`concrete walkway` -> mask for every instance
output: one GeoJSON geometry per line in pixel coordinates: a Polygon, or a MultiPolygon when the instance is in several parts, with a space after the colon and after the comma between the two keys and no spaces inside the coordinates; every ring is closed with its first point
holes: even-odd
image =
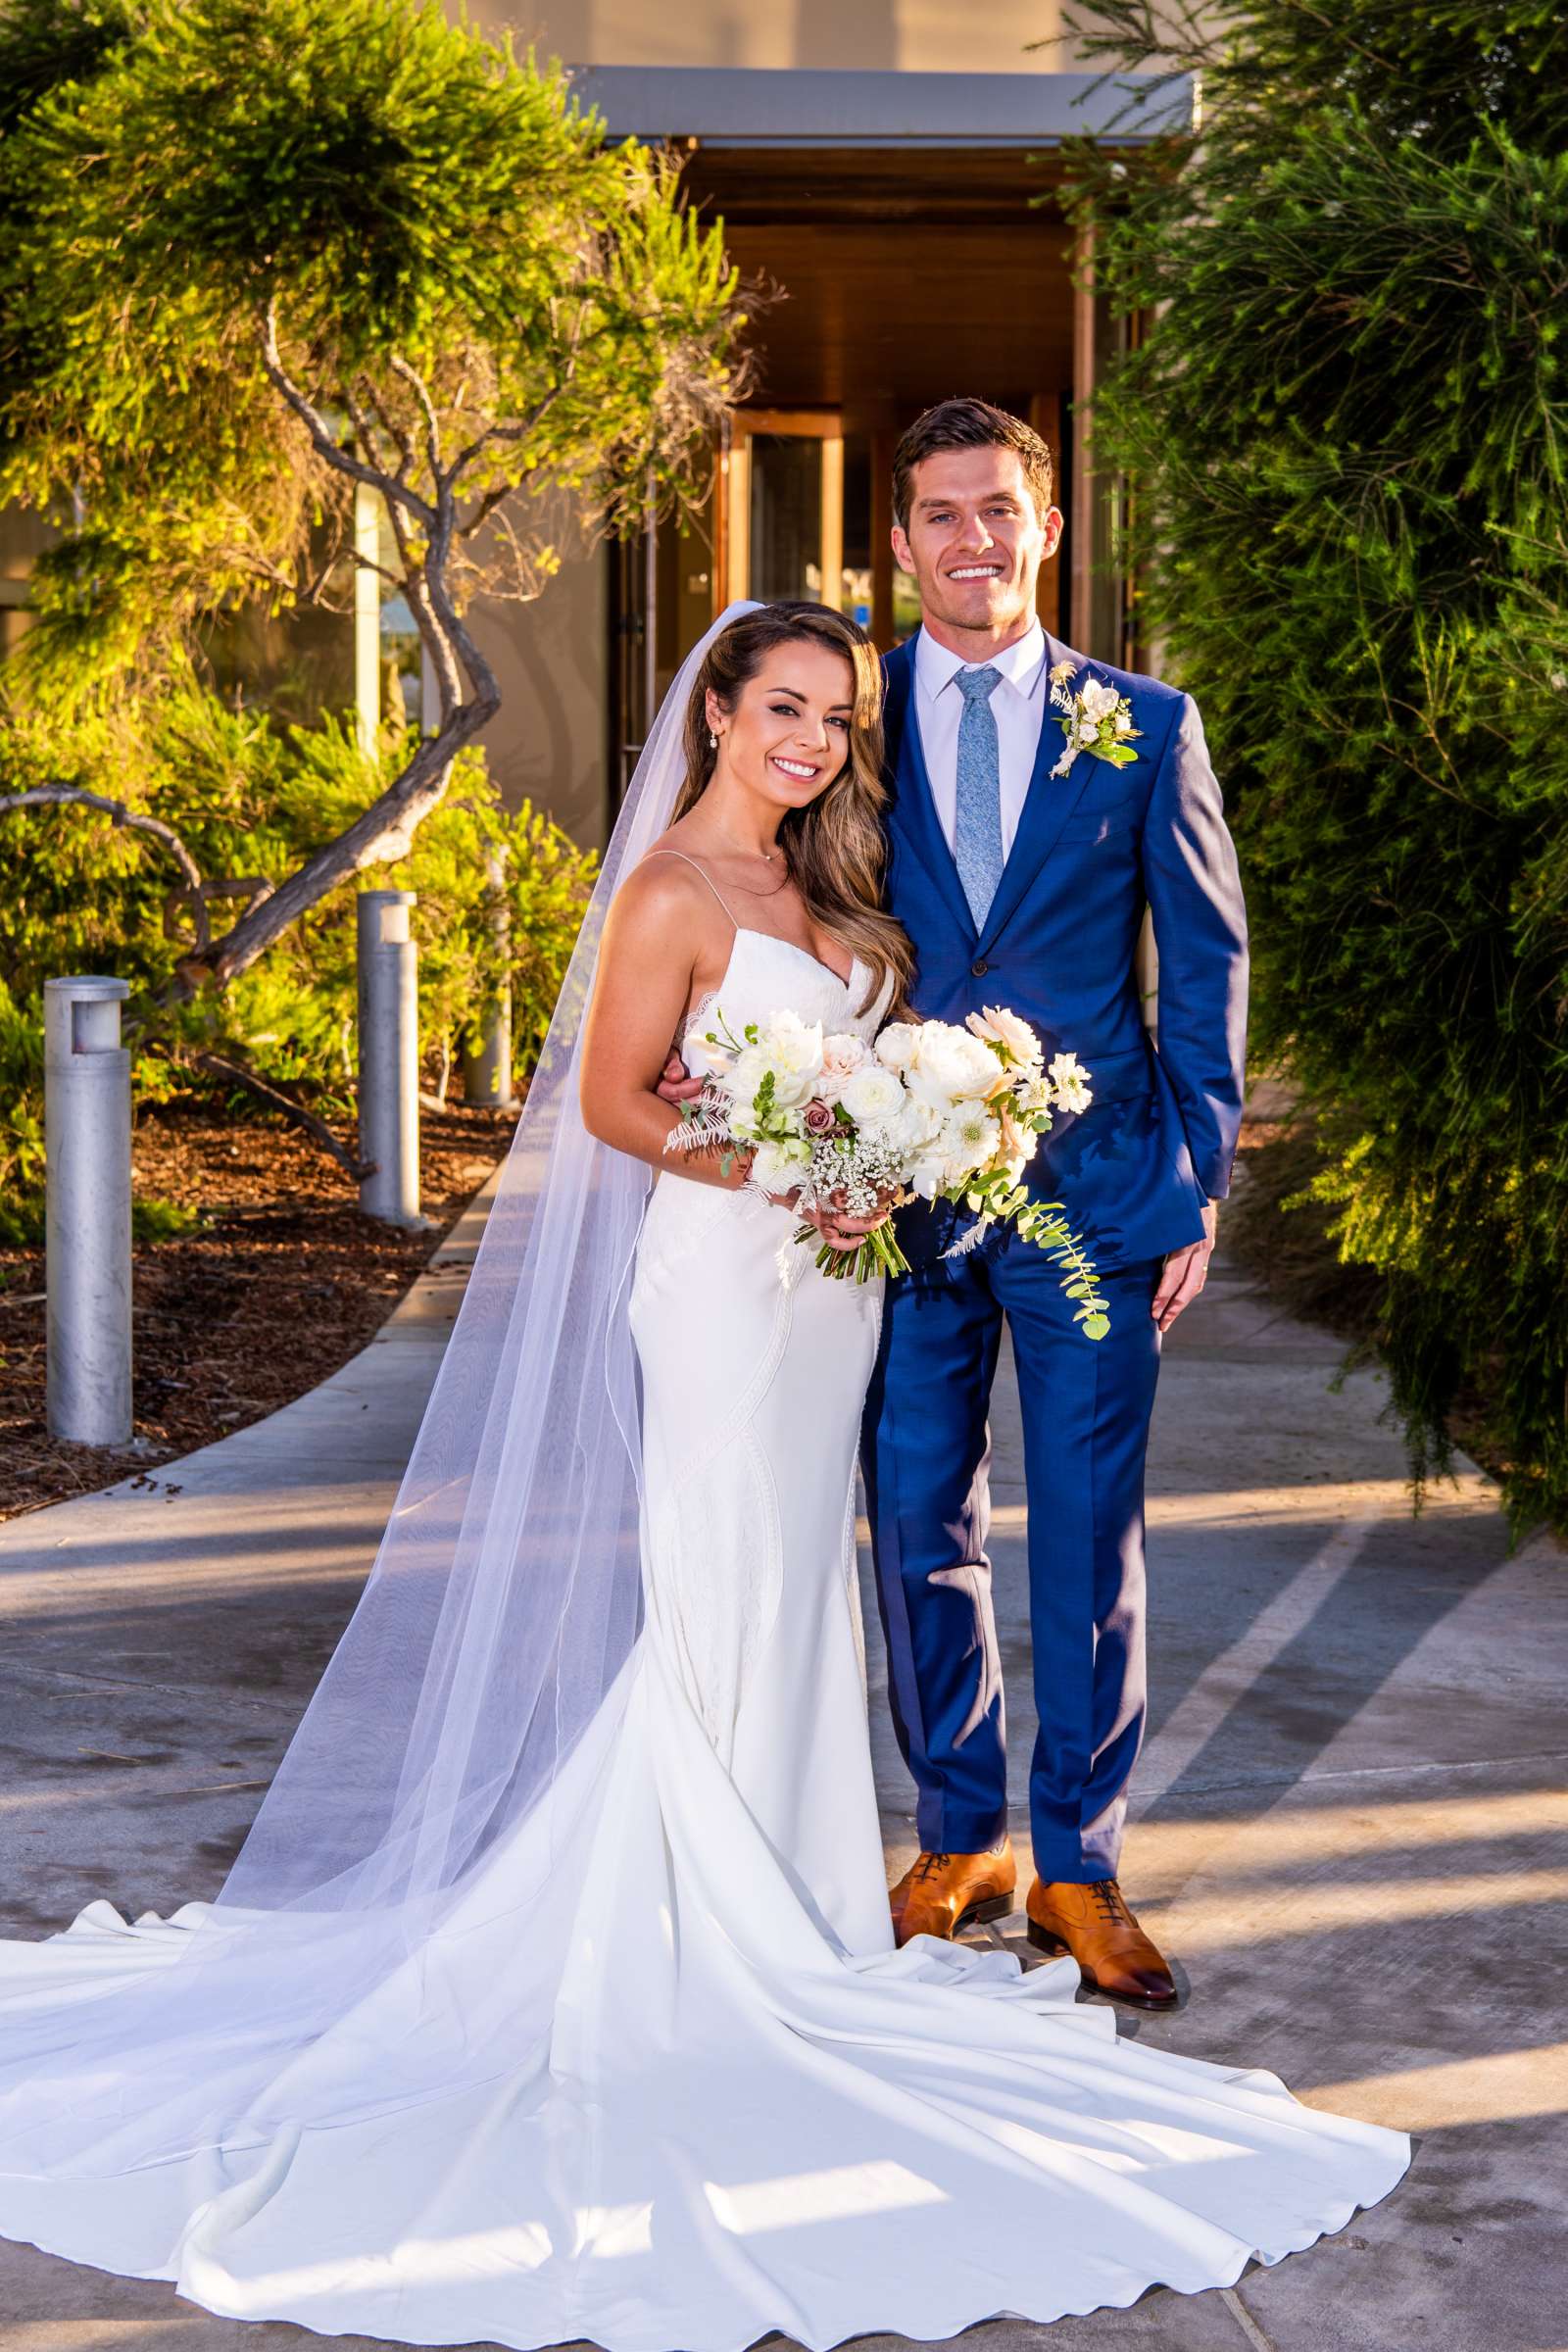
{"type": "MultiPolygon", "coordinates": [[[[1192,2054],[1278,2070],[1307,2099],[1413,2130],[1420,2141],[1412,2174],[1392,2199],[1340,2236],[1224,2292],[1186,2301],[1157,2290],[1133,2309],[1038,2329],[1000,2321],[964,2339],[969,2352],[1560,2352],[1568,2344],[1560,2218],[1567,2197],[1568,1982],[1567,1560],[1544,1541],[1511,1558],[1490,1490],[1472,1471],[1410,1517],[1398,1445],[1366,1374],[1330,1393],[1336,1344],[1287,1321],[1222,1273],[1173,1336],[1162,1380],[1152,1473],[1152,1712],[1124,1881],[1177,1963],[1189,1998],[1173,2020],[1127,2020],[1127,2030],[1192,2054]]],[[[369,1348],[317,1392],[266,1421],[144,1479],[0,1526],[6,1781],[0,1803],[0,1933],[47,1933],[99,1893],[130,1913],[214,1892],[351,1607],[393,1495],[482,1219],[474,1208],[369,1348]]],[[[212,2320],[155,2282],[122,2281],[0,2242],[0,2352],[304,2352],[318,2339],[289,2326],[212,2320]]],[[[1030,1740],[1020,1446],[1007,1373],[997,1412],[996,1562],[1018,1789],[1030,1740]]],[[[911,1850],[909,1791],[879,1703],[874,1707],[891,1873],[911,1850]]]]}

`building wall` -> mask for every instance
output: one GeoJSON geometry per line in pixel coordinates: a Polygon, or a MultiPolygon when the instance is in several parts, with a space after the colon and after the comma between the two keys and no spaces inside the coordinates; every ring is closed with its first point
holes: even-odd
{"type": "Polygon", "coordinates": [[[490,773],[511,807],[527,797],[584,845],[603,846],[607,804],[607,715],[610,688],[606,620],[607,593],[604,551],[572,557],[534,603],[476,602],[467,615],[474,636],[495,669],[504,701],[481,740],[490,773]]]}
{"type": "MultiPolygon", "coordinates": [[[[519,45],[571,65],[907,72],[1056,73],[1083,70],[1089,62],[1061,32],[1061,0],[779,0],[763,9],[753,0],[671,0],[657,10],[642,0],[473,0],[471,19],[487,33],[512,32],[519,45]]],[[[596,554],[570,561],[534,606],[491,608],[479,623],[502,677],[506,701],[486,739],[492,769],[510,800],[526,792],[586,841],[601,841],[609,797],[607,710],[611,652],[604,629],[604,556],[596,554]]]]}
{"type": "Polygon", "coordinates": [[[750,0],[671,0],[656,9],[645,0],[477,0],[472,17],[487,29],[511,28],[539,52],[572,64],[665,67],[815,68],[845,71],[983,71],[1056,72],[1081,70],[1086,62],[1061,27],[1061,0],[774,0],[764,8],[750,0]]]}

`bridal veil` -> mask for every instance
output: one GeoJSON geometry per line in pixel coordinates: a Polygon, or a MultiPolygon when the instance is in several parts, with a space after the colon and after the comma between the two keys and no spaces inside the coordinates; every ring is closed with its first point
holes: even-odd
{"type": "MultiPolygon", "coordinates": [[[[80,1996],[6,2017],[0,2040],[0,2173],[11,2145],[61,2170],[116,2174],[210,2146],[241,2118],[264,2135],[274,2095],[286,2103],[287,2057],[353,2013],[427,1943],[487,1848],[541,1805],[612,1689],[635,1643],[640,1612],[637,1391],[625,1298],[651,1175],[588,1136],[577,1108],[581,1040],[605,913],[619,881],[668,824],[683,774],[682,732],[690,690],[711,639],[754,604],[729,607],[688,657],[661,707],[612,834],[491,1208],[467,1287],[368,1582],[218,1899],[174,1914],[179,1948],[109,1984],[84,1975],[80,1996]]],[[[345,2082],[342,2119],[402,2104],[397,2067],[368,2065],[345,2082]]],[[[443,2052],[443,2090],[459,2089],[475,2049],[443,2052]]]]}

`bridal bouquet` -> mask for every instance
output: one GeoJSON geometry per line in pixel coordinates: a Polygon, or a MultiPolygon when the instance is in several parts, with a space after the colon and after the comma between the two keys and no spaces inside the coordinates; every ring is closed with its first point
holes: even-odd
{"type": "MultiPolygon", "coordinates": [[[[686,1043],[685,1059],[704,1092],[685,1105],[666,1150],[718,1149],[726,1175],[738,1151],[751,1153],[751,1182],[772,1195],[794,1194],[805,1206],[868,1217],[912,1197],[965,1204],[977,1220],[946,1255],[972,1249],[989,1228],[1004,1221],[1058,1261],[1084,1336],[1102,1340],[1110,1326],[1093,1265],[1056,1203],[1031,1200],[1020,1179],[1057,1111],[1080,1111],[1092,1101],[1088,1075],[1072,1054],[1057,1054],[1047,1068],[1040,1041],[1029,1025],[1004,1007],[970,1015],[966,1027],[934,1021],[889,1024],[870,1046],[853,1033],[829,1034],[787,1009],[735,1035],[715,1007],[715,1026],[686,1043]]],[[[864,1280],[879,1270],[895,1276],[909,1269],[890,1223],[883,1221],[852,1252],[821,1246],[815,1261],[826,1274],[864,1280]]],[[[819,1239],[808,1223],[796,1239],[819,1239]]]]}

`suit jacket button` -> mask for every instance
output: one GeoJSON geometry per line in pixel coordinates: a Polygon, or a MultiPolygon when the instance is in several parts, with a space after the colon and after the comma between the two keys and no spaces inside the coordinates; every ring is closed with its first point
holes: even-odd
{"type": "Polygon", "coordinates": [[[989,965],[986,959],[982,958],[975,961],[971,967],[972,975],[978,978],[983,977],[988,973],[989,965]]]}

